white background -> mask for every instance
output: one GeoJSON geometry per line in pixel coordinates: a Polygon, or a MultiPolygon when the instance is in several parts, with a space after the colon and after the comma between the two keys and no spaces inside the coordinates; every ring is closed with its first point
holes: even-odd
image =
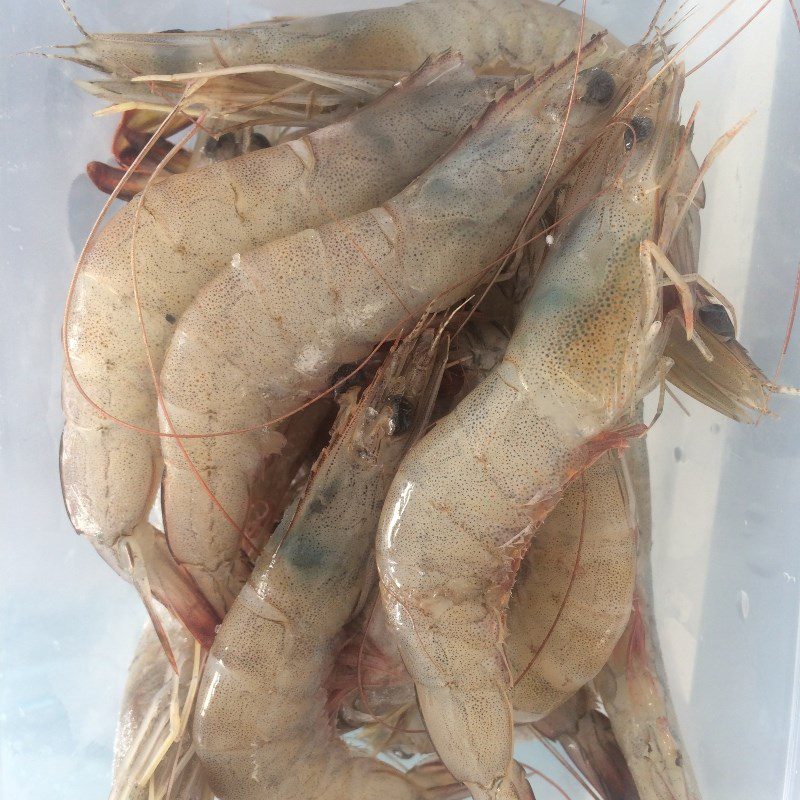
{"type": "MultiPolygon", "coordinates": [[[[115,720],[126,669],[144,616],[136,597],[70,529],[62,505],[56,461],[61,424],[59,328],[66,289],[79,248],[104,200],[84,175],[86,161],[107,158],[113,121],[89,116],[100,105],[73,86],[69,79],[86,75],[81,68],[18,53],[37,46],[78,41],[79,35],[55,0],[3,0],[0,27],[0,126],[2,287],[0,291],[1,497],[0,603],[2,668],[0,798],[51,800],[101,798],[108,792],[115,720]]],[[[672,402],[649,438],[652,459],[656,545],[654,555],[661,632],[676,703],[705,800],[765,800],[800,797],[796,784],[798,707],[796,675],[800,560],[800,401],[780,399],[773,406],[780,419],[766,419],[757,428],[734,425],[688,401],[689,419],[672,402]]],[[[775,0],[753,27],[687,82],[684,107],[703,101],[694,148],[701,156],[720,133],[753,108],[758,115],[722,157],[707,180],[708,202],[703,217],[702,269],[740,308],[744,342],[768,372],[773,369],[783,336],[800,248],[800,136],[800,38],[784,0],[775,0]]],[[[198,3],[187,0],[73,1],[82,25],[93,31],[216,27],[279,14],[383,4],[352,1],[198,3]]],[[[649,0],[589,0],[589,14],[629,42],[642,33],[656,3],[649,0]]],[[[687,52],[687,64],[694,65],[755,9],[755,1],[740,0],[731,13],[687,52]]],[[[698,0],[698,9],[675,38],[682,41],[723,3],[698,0]]],[[[800,345],[792,346],[783,379],[800,385],[800,345]]],[[[537,753],[525,756],[560,781],[564,777],[537,753]]],[[[537,782],[538,798],[559,797],[537,782]]],[[[572,799],[581,795],[564,779],[572,799]]]]}

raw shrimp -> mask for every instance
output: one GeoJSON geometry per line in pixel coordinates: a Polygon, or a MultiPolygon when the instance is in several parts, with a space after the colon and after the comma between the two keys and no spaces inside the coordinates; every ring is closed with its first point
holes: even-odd
{"type": "Polygon", "coordinates": [[[507,252],[524,223],[537,192],[547,193],[564,167],[612,114],[615,84],[621,92],[649,61],[649,52],[637,47],[581,74],[561,149],[557,147],[572,86],[572,64],[569,60],[538,81],[529,80],[498,99],[456,147],[392,200],[359,215],[281,239],[234,257],[231,266],[206,286],[178,324],[162,368],[162,432],[191,434],[196,438],[161,440],[165,460],[164,499],[165,523],[172,552],[185,564],[215,607],[223,606],[238,587],[224,561],[236,541],[254,471],[264,455],[280,448],[280,438],[264,426],[328,387],[337,367],[365,358],[377,341],[432,303],[440,309],[469,294],[487,266],[507,252]],[[542,184],[552,160],[555,164],[547,184],[542,184]]]}
{"type": "Polygon", "coordinates": [[[199,680],[201,653],[198,645],[181,624],[163,610],[159,612],[162,627],[169,638],[178,671],[173,670],[152,625],[146,623],[128,673],[114,748],[113,784],[109,800],[160,800],[167,795],[173,800],[211,800],[212,795],[201,772],[190,741],[190,722],[199,680]]]}
{"type": "MultiPolygon", "coordinates": [[[[599,164],[609,163],[602,193],[576,215],[559,236],[536,283],[502,363],[453,412],[411,450],[401,466],[387,498],[378,539],[377,556],[387,615],[394,626],[406,664],[412,674],[428,730],[446,767],[469,787],[476,799],[528,797],[513,761],[511,678],[503,649],[505,609],[519,565],[533,532],[555,505],[565,484],[605,451],[623,443],[632,430],[627,426],[639,395],[655,384],[664,337],[658,334],[662,292],[653,266],[640,252],[644,241],[659,236],[660,187],[667,191],[679,142],[678,103],[683,82],[681,69],[670,65],[637,106],[629,127],[613,129],[596,152],[599,164]]],[[[581,180],[575,195],[594,194],[591,180],[581,180]]]]}
{"type": "Polygon", "coordinates": [[[514,679],[511,697],[515,711],[529,713],[537,720],[552,711],[590,680],[602,669],[628,622],[631,612],[636,564],[636,530],[629,508],[627,484],[616,454],[607,453],[574,480],[536,534],[517,575],[507,616],[508,634],[505,650],[514,679]]]}
{"type": "MultiPolygon", "coordinates": [[[[150,356],[157,371],[180,314],[199,290],[235,253],[280,236],[373,206],[402,188],[453,141],[473,116],[486,106],[499,83],[493,79],[474,80],[474,74],[455,56],[444,56],[428,63],[415,75],[348,120],[295,141],[163,180],[148,191],[136,222],[137,200],[114,217],[91,245],[76,277],[66,311],[65,342],[68,358],[63,381],[63,401],[66,423],[62,441],[61,472],[66,506],[74,527],[91,541],[108,563],[124,576],[130,574],[125,543],[161,537],[146,520],[163,471],[158,439],[141,431],[158,430],[155,395],[131,280],[131,242],[135,231],[137,284],[150,356]]],[[[210,592],[215,611],[202,607],[195,587],[171,560],[164,545],[162,557],[147,564],[151,584],[169,583],[168,602],[196,635],[207,637],[237,590],[238,577],[223,593],[210,592]]]]}
{"type": "MultiPolygon", "coordinates": [[[[519,739],[530,735],[540,740],[546,739],[558,743],[579,771],[578,780],[586,780],[602,800],[640,800],[635,784],[613,732],[598,695],[591,685],[587,685],[543,719],[535,723],[519,725],[514,729],[519,739]]],[[[558,760],[563,760],[552,747],[545,743],[558,760]]],[[[562,761],[568,770],[568,765],[562,761]]]]}
{"type": "MultiPolygon", "coordinates": [[[[537,0],[428,0],[392,8],[370,9],[318,17],[257,23],[235,29],[191,33],[127,34],[86,34],[87,40],[73,48],[75,55],[62,56],[113,74],[111,79],[78,82],[85,90],[112,103],[112,109],[139,108],[166,112],[178,101],[183,112],[192,117],[209,110],[232,126],[244,123],[316,127],[336,119],[398,77],[406,74],[428,55],[452,47],[483,73],[540,72],[570,52],[582,23],[578,15],[537,0]],[[141,73],[165,70],[176,74],[157,75],[141,73]]],[[[600,31],[593,22],[583,21],[586,36],[600,31]]],[[[622,45],[611,36],[606,36],[608,46],[618,50],[622,45]]],[[[599,56],[587,53],[586,65],[599,56]]]]}
{"type": "Polygon", "coordinates": [[[679,729],[668,691],[668,685],[659,649],[654,616],[651,562],[651,535],[649,489],[649,473],[644,442],[634,442],[624,457],[636,498],[638,527],[637,586],[631,620],[608,663],[595,680],[614,733],[632,774],[642,800],[701,800],[689,758],[679,736],[679,729]]]}
{"type": "Polygon", "coordinates": [[[410,781],[384,763],[354,754],[338,738],[326,707],[324,688],[342,643],[343,626],[357,613],[370,589],[368,562],[373,556],[374,533],[387,487],[408,444],[420,434],[431,409],[446,360],[447,343],[430,329],[407,338],[389,358],[357,405],[352,390],[346,394],[331,444],[321,457],[297,509],[284,520],[289,523],[261,558],[221,627],[204,671],[195,729],[196,748],[214,791],[226,800],[276,798],[282,800],[314,798],[412,798],[421,796],[410,781]]]}
{"type": "MultiPolygon", "coordinates": [[[[133,77],[195,72],[220,69],[229,75],[239,66],[263,64],[288,65],[362,75],[376,75],[410,72],[428,56],[451,48],[462,53],[467,62],[485,71],[516,69],[526,72],[538,72],[565,57],[573,49],[581,22],[579,15],[538,0],[423,0],[405,5],[332,14],[327,16],[269,21],[226,30],[140,34],[88,34],[85,41],[73,47],[73,60],[125,79],[133,77]]],[[[588,20],[584,22],[586,38],[598,32],[600,27],[588,20]]],[[[123,99],[123,89],[115,84],[113,99],[123,99]]],[[[273,88],[286,88],[280,81],[273,88]]]]}

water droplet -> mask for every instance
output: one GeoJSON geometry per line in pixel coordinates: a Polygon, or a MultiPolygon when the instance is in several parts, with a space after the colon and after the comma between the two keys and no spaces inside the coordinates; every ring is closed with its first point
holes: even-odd
{"type": "Polygon", "coordinates": [[[740,613],[743,620],[747,619],[749,615],[750,606],[749,597],[746,591],[740,589],[739,596],[739,601],[740,613]]]}

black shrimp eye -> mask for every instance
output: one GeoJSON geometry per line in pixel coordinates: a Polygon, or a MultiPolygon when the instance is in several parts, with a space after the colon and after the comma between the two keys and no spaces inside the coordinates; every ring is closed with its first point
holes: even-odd
{"type": "Polygon", "coordinates": [[[362,371],[355,372],[355,374],[351,375],[360,365],[354,362],[341,365],[335,372],[331,378],[330,384],[336,387],[333,392],[333,397],[337,398],[342,394],[354,387],[363,387],[365,381],[364,380],[362,371]],[[337,386],[336,385],[339,381],[345,381],[337,386]]]}
{"type": "Polygon", "coordinates": [[[221,148],[235,146],[236,142],[235,137],[233,133],[228,132],[228,133],[223,134],[217,139],[212,137],[208,138],[204,145],[204,152],[209,156],[214,156],[221,148]]]}
{"type": "Polygon", "coordinates": [[[259,132],[254,132],[251,136],[251,149],[264,149],[270,147],[270,143],[266,136],[259,132]]]}
{"type": "Polygon", "coordinates": [[[405,397],[397,395],[388,398],[387,403],[391,413],[390,420],[390,435],[400,435],[406,433],[411,427],[413,415],[413,406],[405,397]]]}
{"type": "Polygon", "coordinates": [[[637,143],[646,139],[651,135],[653,128],[653,122],[649,117],[641,116],[634,116],[625,130],[624,139],[625,149],[629,150],[633,147],[634,139],[637,143]]]}
{"type": "Polygon", "coordinates": [[[592,75],[588,82],[586,92],[584,99],[589,102],[600,105],[605,105],[612,99],[616,91],[616,86],[613,77],[607,72],[601,69],[597,69],[592,75]]]}
{"type": "Polygon", "coordinates": [[[711,331],[726,340],[734,339],[735,334],[734,325],[726,309],[720,304],[709,303],[700,307],[698,313],[701,322],[711,331]]]}

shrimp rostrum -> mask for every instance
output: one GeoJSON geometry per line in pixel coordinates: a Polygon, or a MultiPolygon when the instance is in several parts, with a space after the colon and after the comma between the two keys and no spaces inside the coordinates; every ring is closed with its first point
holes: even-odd
{"type": "Polygon", "coordinates": [[[377,553],[384,602],[412,676],[430,735],[447,768],[470,788],[475,798],[511,798],[528,796],[513,762],[511,679],[503,645],[505,611],[517,571],[534,531],[556,504],[568,482],[609,449],[623,446],[628,437],[643,430],[631,422],[637,400],[658,382],[664,343],[661,277],[646,251],[646,241],[658,241],[664,196],[654,189],[669,186],[682,139],[677,110],[683,81],[682,67],[668,65],[649,89],[622,109],[630,114],[625,123],[609,127],[566,203],[568,218],[538,278],[500,366],[407,454],[390,490],[383,513],[377,553]]]}

